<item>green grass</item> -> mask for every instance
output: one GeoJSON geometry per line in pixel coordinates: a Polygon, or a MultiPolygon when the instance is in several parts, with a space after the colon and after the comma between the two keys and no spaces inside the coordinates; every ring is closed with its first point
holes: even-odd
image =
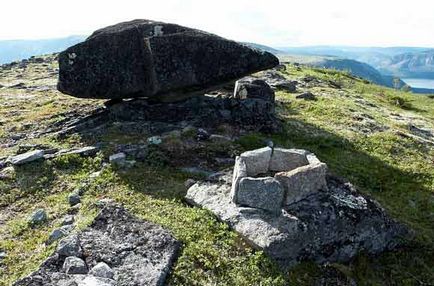
{"type": "MultiPolygon", "coordinates": [[[[296,94],[277,92],[278,113],[284,122],[284,132],[272,135],[257,133],[247,134],[231,145],[209,144],[203,146],[194,153],[196,157],[205,160],[219,154],[237,154],[242,151],[263,146],[270,138],[279,146],[302,148],[315,152],[321,160],[327,163],[332,173],[346,178],[352,182],[364,193],[378,200],[390,215],[414,230],[414,238],[408,241],[404,248],[374,257],[362,254],[348,264],[333,264],[325,268],[311,263],[303,263],[286,273],[281,272],[272,261],[259,251],[254,251],[236,233],[220,222],[208,211],[187,205],[183,199],[186,192],[184,182],[189,176],[170,165],[174,155],[184,159],[192,155],[188,150],[182,150],[175,154],[180,143],[175,137],[163,152],[159,147],[152,151],[147,164],[141,163],[126,171],[105,167],[98,178],[88,185],[77,217],[79,229],[86,227],[98,212],[94,202],[103,198],[110,198],[122,204],[136,216],[166,226],[182,244],[182,249],[169,280],[169,285],[313,285],[330,270],[349,280],[353,279],[360,285],[428,285],[434,281],[434,146],[400,134],[409,132],[407,123],[394,120],[392,114],[398,114],[406,118],[414,118],[425,123],[427,127],[434,128],[434,100],[428,97],[376,86],[341,72],[289,66],[284,75],[294,79],[300,79],[307,75],[318,78],[324,84],[308,89],[319,97],[317,101],[307,101],[295,99],[296,94]],[[375,130],[356,117],[367,116],[377,125],[385,128],[375,130]],[[329,81],[337,82],[342,89],[331,88],[329,81]],[[361,132],[363,128],[368,128],[370,132],[361,132]]],[[[44,243],[52,230],[59,226],[68,209],[67,196],[93,172],[100,170],[103,162],[113,151],[113,145],[105,144],[96,158],[83,158],[76,156],[66,156],[52,161],[38,162],[17,168],[14,180],[0,181],[0,249],[6,249],[8,256],[0,267],[0,285],[5,286],[30,273],[52,252],[55,246],[45,247],[44,243]],[[28,227],[27,218],[36,208],[45,207],[49,216],[48,223],[36,228],[28,227]]],[[[34,111],[11,113],[19,105],[23,110],[31,109],[33,102],[2,96],[11,91],[0,91],[0,104],[16,104],[0,110],[0,117],[8,122],[0,126],[0,140],[7,140],[11,126],[18,126],[17,118],[21,119],[20,123],[36,121],[43,125],[61,120],[63,116],[55,116],[71,108],[90,108],[95,105],[94,101],[85,102],[52,92],[34,94],[34,100],[41,102],[41,108],[34,111]]],[[[136,144],[147,137],[143,134],[123,134],[120,128],[112,128],[99,137],[88,139],[77,134],[64,138],[43,138],[26,140],[26,142],[43,142],[51,145],[65,147],[84,145],[98,141],[136,144]]],[[[0,154],[7,155],[16,152],[17,146],[4,148],[0,154]]],[[[11,71],[11,82],[16,74],[11,71]]]]}

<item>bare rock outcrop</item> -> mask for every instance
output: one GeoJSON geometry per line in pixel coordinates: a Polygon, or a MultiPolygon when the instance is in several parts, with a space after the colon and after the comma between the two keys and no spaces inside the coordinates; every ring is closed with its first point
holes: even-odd
{"type": "Polygon", "coordinates": [[[15,283],[14,286],[47,286],[68,285],[85,286],[89,285],[116,286],[151,285],[163,285],[179,250],[180,244],[168,231],[157,225],[134,217],[123,208],[119,206],[108,204],[99,214],[90,226],[81,232],[70,235],[59,242],[56,252],[43,263],[37,271],[15,283]]]}

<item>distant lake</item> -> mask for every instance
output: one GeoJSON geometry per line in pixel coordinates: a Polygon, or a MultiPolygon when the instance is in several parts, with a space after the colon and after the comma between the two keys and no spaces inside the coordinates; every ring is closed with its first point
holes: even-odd
{"type": "Polygon", "coordinates": [[[408,78],[403,78],[402,80],[408,85],[414,88],[415,88],[434,89],[434,79],[426,79],[408,78]]]}

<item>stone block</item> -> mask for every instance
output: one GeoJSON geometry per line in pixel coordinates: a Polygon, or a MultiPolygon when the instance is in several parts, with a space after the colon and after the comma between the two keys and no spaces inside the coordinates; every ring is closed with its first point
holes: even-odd
{"type": "Polygon", "coordinates": [[[258,149],[254,150],[245,152],[241,154],[241,158],[245,161],[246,167],[247,176],[255,176],[259,174],[263,174],[268,172],[269,168],[270,158],[271,160],[272,148],[268,147],[258,149]]]}
{"type": "Polygon", "coordinates": [[[243,158],[239,156],[237,156],[235,160],[232,182],[231,194],[231,198],[234,203],[237,203],[237,194],[240,180],[245,177],[247,177],[247,169],[246,164],[243,158]]]}
{"type": "Polygon", "coordinates": [[[304,166],[310,164],[306,156],[307,152],[304,150],[292,149],[274,148],[273,153],[271,157],[269,168],[270,171],[280,172],[293,170],[299,167],[304,166]]]}
{"type": "Polygon", "coordinates": [[[284,190],[280,183],[275,178],[269,177],[255,178],[245,177],[240,180],[237,195],[237,203],[242,206],[246,206],[266,210],[276,214],[280,214],[283,200],[284,196],[284,190]]]}
{"type": "Polygon", "coordinates": [[[290,205],[303,199],[321,190],[327,190],[326,177],[327,165],[323,163],[319,163],[321,164],[303,166],[288,172],[281,172],[276,174],[275,177],[281,184],[285,190],[285,194],[284,205],[290,205]]]}

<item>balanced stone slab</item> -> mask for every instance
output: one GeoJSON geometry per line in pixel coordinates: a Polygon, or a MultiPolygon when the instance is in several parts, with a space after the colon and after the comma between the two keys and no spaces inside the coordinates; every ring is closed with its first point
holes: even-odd
{"type": "Polygon", "coordinates": [[[258,71],[271,68],[279,64],[279,60],[270,53],[252,48],[240,43],[233,41],[202,31],[173,24],[146,20],[135,20],[128,22],[124,22],[95,31],[92,35],[83,42],[71,47],[59,54],[59,79],[57,87],[59,91],[76,97],[112,99],[145,97],[152,98],[157,101],[176,101],[185,98],[190,93],[208,89],[258,71]]]}

